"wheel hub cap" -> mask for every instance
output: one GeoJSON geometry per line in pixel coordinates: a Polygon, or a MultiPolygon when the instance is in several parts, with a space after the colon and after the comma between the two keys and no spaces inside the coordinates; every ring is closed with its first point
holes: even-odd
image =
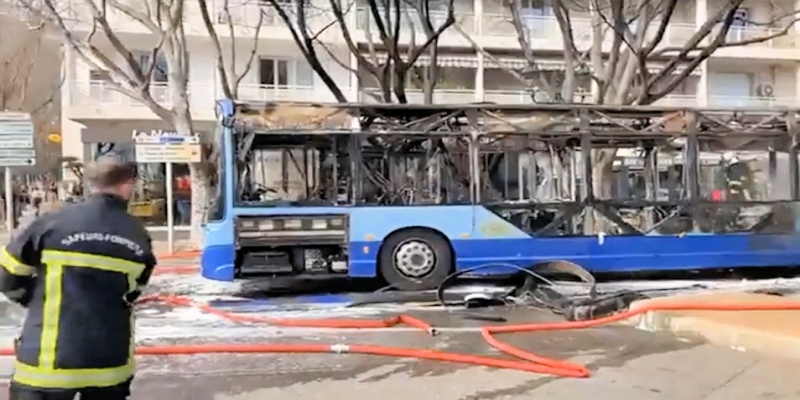
{"type": "Polygon", "coordinates": [[[410,277],[419,278],[431,272],[435,265],[435,256],[432,248],[426,243],[418,241],[410,241],[399,246],[396,251],[394,259],[396,267],[401,274],[410,277]]]}

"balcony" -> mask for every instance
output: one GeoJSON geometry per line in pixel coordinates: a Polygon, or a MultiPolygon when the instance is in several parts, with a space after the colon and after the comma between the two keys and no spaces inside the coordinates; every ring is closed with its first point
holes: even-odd
{"type": "MultiPolygon", "coordinates": [[[[411,39],[412,27],[415,39],[418,44],[424,42],[426,37],[422,22],[422,16],[414,10],[403,10],[401,13],[401,32],[399,36],[403,42],[411,39]]],[[[378,40],[377,34],[378,32],[376,23],[369,8],[362,7],[357,10],[356,21],[356,26],[364,35],[364,42],[369,39],[378,40]]],[[[473,34],[476,32],[476,18],[474,14],[470,13],[456,13],[456,22],[466,33],[473,34]]],[[[440,42],[440,46],[442,41],[446,44],[452,41],[459,42],[465,44],[467,43],[456,30],[450,29],[443,33],[440,42]]],[[[430,11],[432,25],[434,30],[438,29],[446,20],[447,16],[446,12],[430,11]]],[[[379,9],[379,13],[382,15],[387,11],[379,9]]],[[[392,23],[390,19],[389,26],[390,28],[392,23]]]]}
{"type": "MultiPolygon", "coordinates": [[[[756,27],[730,27],[726,38],[728,42],[739,42],[758,39],[778,34],[783,30],[778,28],[756,27]]],[[[798,43],[797,36],[792,29],[785,35],[776,37],[762,42],[750,44],[746,47],[762,48],[785,49],[795,49],[798,43]]]]}
{"type": "MultiPolygon", "coordinates": [[[[335,102],[336,100],[330,91],[324,86],[277,85],[242,84],[239,88],[238,95],[241,100],[258,102],[287,101],[306,101],[335,102]]],[[[348,93],[348,87],[339,87],[344,93],[348,93]]]]}
{"type": "Polygon", "coordinates": [[[761,108],[784,107],[798,107],[799,103],[797,98],[789,97],[758,97],[754,96],[746,97],[716,96],[710,96],[708,101],[709,107],[738,108],[761,108]]]}
{"type": "MultiPolygon", "coordinates": [[[[268,6],[261,0],[228,0],[228,10],[227,14],[222,8],[222,2],[214,1],[208,2],[211,21],[217,25],[217,34],[224,37],[230,35],[229,25],[234,28],[234,34],[240,37],[252,37],[259,22],[262,11],[265,17],[261,21],[261,35],[281,39],[292,39],[288,29],[274,29],[285,27],[285,24],[276,11],[268,6]]],[[[59,6],[59,13],[71,29],[75,31],[87,31],[92,29],[91,21],[92,9],[84,0],[65,0],[54,3],[59,6]]],[[[140,22],[114,7],[109,6],[107,19],[116,32],[122,34],[142,34],[151,35],[150,30],[140,22]]],[[[186,34],[192,36],[208,36],[199,7],[196,2],[187,2],[184,11],[184,26],[186,34]]],[[[329,13],[321,8],[317,7],[306,15],[310,29],[320,28],[330,21],[329,13]]],[[[138,11],[143,12],[141,0],[118,0],[121,7],[128,6],[138,11]]],[[[286,6],[285,10],[292,19],[295,15],[291,7],[286,6]]]]}
{"type": "MultiPolygon", "coordinates": [[[[129,119],[153,119],[157,118],[146,105],[123,94],[112,83],[101,81],[91,81],[87,82],[73,82],[69,88],[67,106],[64,111],[67,118],[76,119],[108,119],[112,118],[129,119]]],[[[239,98],[248,101],[335,101],[328,89],[302,86],[285,86],[246,84],[239,87],[239,98]]],[[[194,117],[200,119],[214,119],[214,102],[222,96],[213,83],[189,83],[189,99],[194,117]]],[[[166,107],[171,107],[171,97],[166,83],[156,83],[151,86],[151,95],[154,100],[166,107]]],[[[341,89],[347,92],[347,87],[341,89]]]]}
{"type": "MultiPolygon", "coordinates": [[[[433,100],[433,104],[465,104],[479,102],[475,89],[438,89],[434,91],[433,100]]],[[[529,91],[506,90],[485,90],[482,102],[489,102],[499,104],[534,104],[529,91]]],[[[360,101],[367,103],[376,103],[380,102],[380,90],[372,88],[361,89],[360,101]]],[[[421,90],[413,89],[407,89],[406,93],[409,103],[414,104],[420,104],[424,103],[424,96],[421,90]]],[[[577,93],[573,101],[576,103],[586,103],[591,101],[591,96],[587,93],[577,93]]],[[[546,99],[539,100],[544,103],[546,99]]]]}
{"type": "MultiPolygon", "coordinates": [[[[470,89],[443,89],[434,91],[433,100],[433,104],[463,104],[476,102],[476,94],[474,90],[470,89]]],[[[360,95],[360,101],[366,103],[381,103],[381,93],[379,89],[371,88],[366,88],[361,90],[360,95]]],[[[424,96],[422,90],[412,89],[406,89],[406,95],[409,103],[414,104],[424,104],[424,96]]]]}
{"type": "Polygon", "coordinates": [[[673,94],[662,97],[653,103],[654,106],[673,107],[698,107],[698,99],[696,95],[690,94],[673,94]]]}
{"type": "MultiPolygon", "coordinates": [[[[530,39],[535,48],[559,49],[563,46],[562,35],[558,22],[554,17],[542,16],[530,16],[524,18],[523,23],[529,33],[530,39]]],[[[517,34],[510,16],[502,14],[484,14],[480,19],[483,36],[489,38],[495,46],[501,45],[493,39],[498,38],[504,46],[518,46],[517,34]]],[[[670,23],[661,42],[661,46],[675,46],[682,45],[696,32],[695,24],[677,23],[670,23]]],[[[577,44],[584,46],[589,45],[592,38],[592,22],[587,19],[573,18],[571,24],[574,38],[577,44]]],[[[604,33],[604,46],[611,46],[613,35],[606,29],[604,33]]],[[[648,32],[648,38],[653,39],[657,33],[651,28],[648,32]]]]}
{"type": "MultiPolygon", "coordinates": [[[[72,82],[69,87],[67,105],[64,109],[65,117],[73,119],[153,119],[157,118],[145,104],[133,99],[119,91],[113,83],[102,81],[89,81],[85,82],[72,82]]],[[[197,118],[213,118],[214,102],[216,98],[216,92],[213,84],[200,84],[194,83],[189,85],[189,97],[190,105],[197,118]]],[[[152,83],[151,88],[151,95],[156,102],[166,107],[171,107],[172,100],[166,83],[152,83]]]]}

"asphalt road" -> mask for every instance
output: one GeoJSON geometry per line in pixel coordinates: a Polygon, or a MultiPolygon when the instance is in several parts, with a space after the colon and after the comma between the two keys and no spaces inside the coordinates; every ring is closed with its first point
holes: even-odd
{"type": "MultiPolygon", "coordinates": [[[[585,363],[595,374],[587,379],[558,378],[537,374],[447,363],[372,356],[329,354],[306,355],[288,354],[212,354],[206,355],[141,357],[132,399],[213,400],[313,399],[450,400],[531,399],[548,400],[571,400],[589,398],[596,400],[636,399],[641,400],[795,400],[800,398],[800,383],[795,374],[799,364],[709,345],[698,340],[644,332],[623,325],[588,330],[507,335],[502,338],[517,346],[545,356],[585,363]]],[[[408,328],[363,331],[287,328],[248,324],[235,324],[194,309],[159,305],[142,306],[138,309],[137,338],[141,344],[240,343],[366,343],[503,357],[483,341],[475,329],[483,323],[466,317],[462,312],[407,306],[344,308],[335,302],[322,305],[242,299],[239,285],[209,282],[193,275],[156,276],[150,291],[189,294],[197,301],[221,303],[229,311],[288,318],[322,318],[337,317],[374,318],[407,312],[441,327],[452,327],[436,338],[408,328]]],[[[0,347],[8,346],[17,332],[25,311],[0,301],[0,347]]],[[[534,309],[503,309],[481,311],[488,315],[505,317],[510,323],[551,321],[559,318],[534,309]]],[[[0,378],[7,380],[12,371],[12,359],[0,357],[0,378]]],[[[192,260],[168,262],[168,264],[192,264],[192,260]]],[[[0,389],[0,400],[6,399],[4,390],[0,389]]]]}
{"type": "MultiPolygon", "coordinates": [[[[800,394],[800,382],[796,378],[797,364],[708,345],[699,341],[640,331],[623,325],[588,330],[507,335],[502,338],[513,344],[545,356],[582,362],[594,371],[594,376],[586,379],[557,378],[538,374],[446,363],[371,356],[327,354],[311,355],[279,354],[213,354],[209,355],[140,357],[133,399],[214,400],[310,399],[459,400],[520,399],[571,400],[585,398],[604,400],[627,398],[645,400],[716,400],[797,399],[800,394]]],[[[139,341],[145,344],[230,343],[360,343],[419,348],[503,357],[485,343],[474,330],[482,323],[469,319],[459,312],[413,308],[405,311],[440,326],[457,328],[435,337],[407,328],[361,331],[284,328],[250,325],[235,325],[195,311],[162,306],[150,306],[139,309],[139,341]]],[[[395,313],[375,308],[349,311],[330,306],[324,309],[256,312],[263,315],[303,318],[350,316],[358,318],[377,317],[395,313]]],[[[497,309],[483,312],[506,317],[511,323],[552,321],[558,317],[530,309],[497,309]]],[[[9,341],[22,315],[7,308],[3,310],[4,342],[9,341]]],[[[11,376],[11,359],[1,359],[0,376],[11,376]]]]}

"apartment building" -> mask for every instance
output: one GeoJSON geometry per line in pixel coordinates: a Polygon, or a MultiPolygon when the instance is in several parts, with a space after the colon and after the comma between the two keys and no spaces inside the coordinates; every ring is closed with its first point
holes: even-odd
{"type": "MultiPolygon", "coordinates": [[[[478,44],[498,56],[489,61],[459,33],[451,31],[441,37],[438,63],[444,71],[433,99],[441,103],[488,101],[502,103],[525,103],[533,100],[504,69],[520,69],[526,64],[520,54],[518,41],[501,0],[456,0],[457,22],[478,44]]],[[[699,106],[750,106],[795,105],[800,91],[800,49],[797,38],[800,30],[793,29],[788,35],[742,48],[726,48],[718,51],[669,96],[658,104],[695,104],[699,106]]],[[[86,159],[110,149],[119,153],[132,154],[130,139],[132,130],[169,129],[147,108],[113,89],[105,72],[91,68],[67,48],[64,63],[66,82],[62,94],[63,155],[86,159]]],[[[265,20],[254,66],[240,86],[240,97],[245,100],[302,100],[333,101],[333,96],[297,50],[288,30],[276,15],[269,14],[265,20]]],[[[191,62],[189,84],[196,130],[211,130],[214,126],[214,101],[221,96],[213,49],[197,10],[189,8],[186,18],[191,62]]],[[[563,57],[559,57],[562,46],[558,25],[546,0],[523,0],[523,15],[531,33],[532,46],[540,56],[540,67],[556,75],[564,69],[563,57]]],[[[321,51],[323,64],[351,101],[373,101],[376,86],[357,73],[355,58],[347,51],[340,32],[329,30],[321,38],[330,51],[321,51]]],[[[766,23],[799,7],[796,0],[774,0],[769,2],[748,0],[730,33],[735,40],[767,35],[781,28],[766,23]]],[[[679,45],[685,42],[725,0],[681,1],[664,39],[663,45],[679,45]]],[[[111,19],[121,39],[131,48],[141,50],[137,55],[142,63],[165,64],[162,59],[150,60],[149,48],[156,42],[140,24],[118,15],[111,19]]],[[[239,41],[253,40],[247,34],[256,23],[259,13],[257,0],[231,0],[231,22],[242,29],[237,35],[239,41]]],[[[375,36],[373,19],[363,7],[348,14],[352,35],[362,44],[375,36]]],[[[572,26],[579,45],[590,39],[589,13],[575,12],[572,26]]],[[[169,102],[166,73],[156,73],[153,94],[158,101],[169,102]]],[[[213,13],[221,35],[227,35],[228,18],[220,12],[218,3],[212,3],[216,8],[213,13]]],[[[591,99],[592,86],[588,79],[583,84],[583,94],[576,101],[591,99]]],[[[326,24],[332,18],[324,13],[312,23],[326,24]]],[[[247,51],[239,50],[239,66],[243,65],[248,57],[247,51]]],[[[422,101],[421,93],[411,90],[410,101],[422,101]]],[[[418,62],[431,62],[424,55],[418,62]]]]}

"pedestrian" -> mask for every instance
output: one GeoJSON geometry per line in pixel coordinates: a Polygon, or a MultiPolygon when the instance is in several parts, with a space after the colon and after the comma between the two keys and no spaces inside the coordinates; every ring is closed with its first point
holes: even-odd
{"type": "Polygon", "coordinates": [[[92,197],[85,202],[67,205],[52,213],[45,214],[35,220],[7,245],[0,250],[0,292],[29,310],[20,338],[16,341],[16,361],[10,387],[9,400],[73,400],[78,394],[82,400],[122,400],[128,398],[135,370],[133,304],[148,281],[156,262],[152,251],[151,240],[144,226],[127,212],[127,203],[133,192],[136,172],[135,165],[106,157],[90,167],[87,176],[92,186],[92,197]]]}

